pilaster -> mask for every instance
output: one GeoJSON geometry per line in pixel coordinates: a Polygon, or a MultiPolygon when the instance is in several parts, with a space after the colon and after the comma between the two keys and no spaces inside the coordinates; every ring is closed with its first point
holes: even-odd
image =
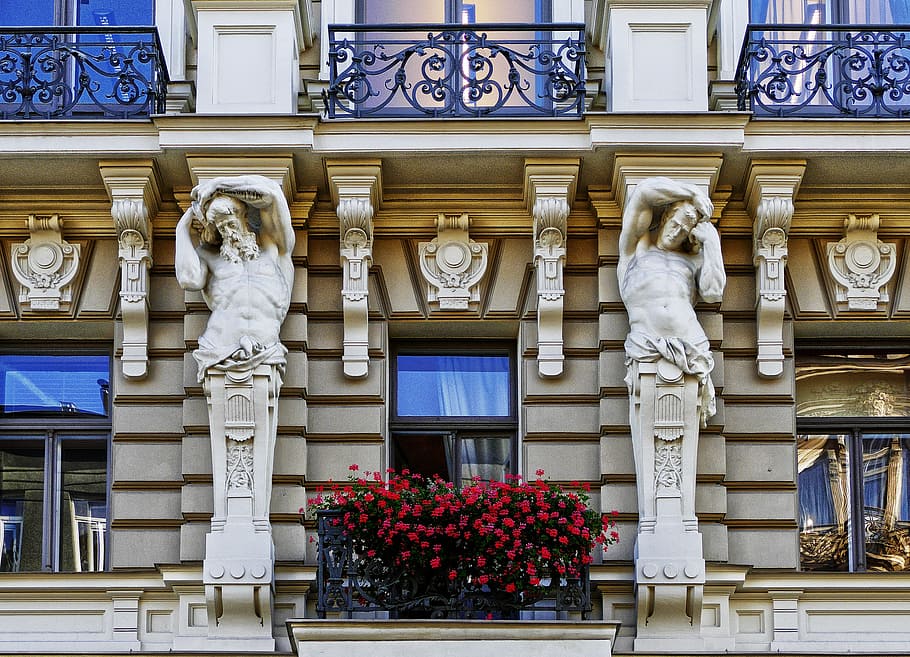
{"type": "Polygon", "coordinates": [[[155,164],[151,161],[133,162],[100,162],[99,168],[112,203],[111,212],[118,234],[121,275],[121,316],[123,324],[123,339],[121,363],[123,374],[128,379],[144,379],[148,373],[148,271],[152,264],[153,219],[157,214],[160,203],[158,181],[155,164]]]}
{"type": "Polygon", "coordinates": [[[794,200],[805,169],[805,161],[752,162],[747,181],[746,198],[749,213],[753,220],[753,262],[756,267],[756,305],[757,365],[759,375],[766,378],[777,378],[783,373],[783,320],[786,302],[785,273],[788,235],[794,210],[794,200]]]}
{"type": "Polygon", "coordinates": [[[327,176],[340,225],[340,256],[343,268],[342,301],[344,320],[343,353],[342,359],[345,376],[352,378],[367,377],[369,364],[368,347],[368,275],[372,260],[373,232],[373,215],[382,199],[381,162],[376,160],[357,162],[326,161],[327,176]]]}
{"type": "Polygon", "coordinates": [[[538,374],[544,378],[560,376],[563,372],[563,304],[565,295],[563,269],[565,265],[567,244],[567,221],[575,194],[579,165],[579,160],[525,160],[525,200],[533,217],[534,259],[537,275],[538,296],[537,311],[538,339],[538,374]]]}
{"type": "Polygon", "coordinates": [[[708,35],[707,26],[712,0],[608,0],[606,9],[607,37],[607,50],[611,63],[611,91],[608,108],[614,112],[702,112],[708,110],[708,66],[707,57],[708,35]]]}

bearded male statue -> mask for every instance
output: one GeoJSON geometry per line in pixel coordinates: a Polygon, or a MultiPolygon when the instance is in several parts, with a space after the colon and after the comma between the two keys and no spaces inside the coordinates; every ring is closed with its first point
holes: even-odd
{"type": "Polygon", "coordinates": [[[260,175],[215,178],[192,189],[192,205],[177,224],[175,262],[177,281],[186,290],[201,290],[211,313],[194,354],[208,407],[211,445],[214,504],[210,532],[206,537],[203,577],[209,622],[206,649],[275,650],[271,619],[274,577],[274,549],[269,518],[279,395],[286,364],[287,351],[278,336],[290,305],[294,270],[291,254],[295,240],[289,208],[280,185],[260,175]]]}
{"type": "Polygon", "coordinates": [[[179,284],[186,290],[201,290],[211,313],[205,332],[199,338],[194,356],[198,364],[198,379],[202,381],[208,367],[252,369],[259,364],[277,365],[283,370],[287,349],[279,342],[279,331],[289,308],[294,270],[291,255],[295,240],[289,209],[281,188],[278,184],[262,176],[220,177],[199,185],[192,190],[193,205],[183,216],[176,228],[176,273],[179,284]],[[196,244],[193,233],[199,236],[196,244]]]}

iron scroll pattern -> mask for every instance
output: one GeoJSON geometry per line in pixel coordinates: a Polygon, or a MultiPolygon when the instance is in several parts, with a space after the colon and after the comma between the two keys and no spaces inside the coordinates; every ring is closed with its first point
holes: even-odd
{"type": "Polygon", "coordinates": [[[589,569],[585,567],[580,579],[564,579],[546,588],[545,593],[536,597],[526,597],[518,593],[494,592],[483,586],[456,585],[441,577],[408,577],[374,559],[360,558],[354,551],[340,524],[340,512],[320,510],[317,514],[318,549],[317,554],[317,615],[324,619],[330,613],[350,618],[354,612],[388,612],[390,618],[488,618],[517,619],[523,610],[538,612],[577,613],[585,620],[592,608],[589,569]]]}
{"type": "Polygon", "coordinates": [[[750,110],[757,116],[790,117],[855,117],[910,118],[910,27],[893,26],[797,25],[749,25],[739,62],[736,83],[739,110],[750,110]]]}
{"type": "Polygon", "coordinates": [[[0,119],[122,119],[145,118],[164,112],[168,77],[157,32],[154,28],[109,27],[41,28],[30,27],[17,29],[0,28],[0,119]]]}
{"type": "Polygon", "coordinates": [[[488,25],[334,25],[329,27],[330,85],[322,94],[327,117],[398,117],[569,116],[581,116],[584,110],[585,92],[585,53],[584,26],[575,24],[492,24],[488,25]]]}

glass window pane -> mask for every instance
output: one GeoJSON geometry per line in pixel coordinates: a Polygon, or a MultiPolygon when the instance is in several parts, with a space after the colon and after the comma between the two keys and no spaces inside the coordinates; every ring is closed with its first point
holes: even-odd
{"type": "Polygon", "coordinates": [[[834,1],[816,0],[751,0],[750,11],[750,21],[756,23],[779,24],[816,24],[832,22],[833,7],[834,1]]]}
{"type": "Polygon", "coordinates": [[[875,434],[864,436],[862,444],[863,462],[863,489],[866,569],[872,571],[910,571],[910,496],[908,470],[910,459],[910,434],[875,434]]]}
{"type": "Polygon", "coordinates": [[[77,11],[76,24],[82,26],[145,26],[154,24],[153,0],[132,0],[125,2],[118,0],[80,0],[76,5],[77,11]]]}
{"type": "Polygon", "coordinates": [[[803,417],[851,416],[856,417],[889,417],[910,415],[910,354],[826,354],[824,355],[800,357],[796,371],[797,415],[803,417]]]}
{"type": "Polygon", "coordinates": [[[448,481],[454,481],[455,465],[454,438],[450,433],[405,433],[393,435],[392,456],[392,467],[399,472],[406,470],[427,477],[438,476],[448,481]]]}
{"type": "Polygon", "coordinates": [[[458,417],[507,417],[511,416],[510,391],[510,358],[505,356],[432,355],[399,355],[397,359],[397,416],[458,417]]]}
{"type": "Polygon", "coordinates": [[[59,570],[80,572],[99,571],[104,569],[107,532],[107,449],[105,443],[86,444],[63,440],[61,452],[61,474],[59,506],[60,510],[59,529],[59,570]]]}
{"type": "Polygon", "coordinates": [[[38,571],[42,569],[42,549],[44,506],[44,444],[27,441],[8,441],[0,444],[0,538],[0,572],[38,571]]]}
{"type": "Polygon", "coordinates": [[[389,0],[364,0],[363,24],[425,23],[445,23],[445,0],[400,0],[396,2],[389,2],[389,0]]]}
{"type": "Polygon", "coordinates": [[[803,570],[825,570],[844,571],[849,569],[850,560],[849,555],[850,546],[848,530],[850,519],[847,437],[843,435],[800,435],[798,439],[798,482],[800,545],[801,565],[803,570]]]}
{"type": "Polygon", "coordinates": [[[511,463],[511,439],[507,437],[459,437],[461,471],[461,486],[468,485],[476,478],[482,481],[495,481],[504,482],[506,474],[510,474],[513,470],[511,463]]]}
{"type": "Polygon", "coordinates": [[[8,355],[0,355],[0,380],[2,384],[2,412],[6,414],[28,412],[88,414],[106,416],[108,412],[110,369],[109,357],[105,355],[8,355]]]}
{"type": "Polygon", "coordinates": [[[0,0],[0,25],[13,27],[18,26],[53,26],[55,22],[54,10],[55,2],[51,0],[0,0]]]}

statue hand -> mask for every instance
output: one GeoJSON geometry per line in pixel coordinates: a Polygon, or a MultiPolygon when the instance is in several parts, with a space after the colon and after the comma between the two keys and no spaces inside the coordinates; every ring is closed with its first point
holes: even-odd
{"type": "Polygon", "coordinates": [[[692,202],[701,217],[699,222],[703,221],[707,222],[712,217],[714,210],[713,204],[708,196],[699,188],[695,188],[695,192],[693,195],[692,202]]]}
{"type": "Polygon", "coordinates": [[[690,236],[700,243],[703,243],[717,237],[717,232],[715,227],[707,220],[698,222],[690,231],[690,236]]]}

